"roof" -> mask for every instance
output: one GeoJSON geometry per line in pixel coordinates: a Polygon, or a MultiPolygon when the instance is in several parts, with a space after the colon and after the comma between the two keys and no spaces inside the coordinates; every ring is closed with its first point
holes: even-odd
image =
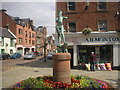
{"type": "Polygon", "coordinates": [[[0,37],[5,37],[15,39],[17,37],[15,37],[5,28],[0,28],[0,37]]]}

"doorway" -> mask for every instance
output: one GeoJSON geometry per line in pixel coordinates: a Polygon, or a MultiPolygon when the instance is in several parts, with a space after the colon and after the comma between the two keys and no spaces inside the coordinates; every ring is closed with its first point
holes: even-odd
{"type": "Polygon", "coordinates": [[[71,64],[71,69],[73,69],[73,48],[68,48],[68,51],[71,55],[70,66],[71,64]]]}

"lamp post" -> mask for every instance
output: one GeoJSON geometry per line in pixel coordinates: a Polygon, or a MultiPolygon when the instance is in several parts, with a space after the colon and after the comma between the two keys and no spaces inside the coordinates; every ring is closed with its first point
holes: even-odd
{"type": "Polygon", "coordinates": [[[46,58],[46,40],[45,38],[44,45],[44,61],[45,63],[47,59],[46,58]]]}

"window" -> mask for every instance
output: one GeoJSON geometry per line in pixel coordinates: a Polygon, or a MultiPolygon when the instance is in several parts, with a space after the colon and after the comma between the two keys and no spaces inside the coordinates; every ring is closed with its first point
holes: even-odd
{"type": "Polygon", "coordinates": [[[25,31],[25,37],[27,37],[27,31],[25,31]]]}
{"type": "Polygon", "coordinates": [[[14,45],[14,39],[10,39],[10,46],[13,47],[14,45]]]}
{"type": "Polygon", "coordinates": [[[34,40],[32,40],[32,45],[34,45],[34,40]]]}
{"type": "Polygon", "coordinates": [[[17,33],[22,34],[22,29],[19,28],[18,30],[19,32],[17,33]]]}
{"type": "Polygon", "coordinates": [[[103,10],[107,9],[105,0],[104,2],[98,2],[98,8],[99,10],[103,10]]]}
{"type": "Polygon", "coordinates": [[[13,54],[13,50],[11,48],[10,50],[10,54],[13,54]]]}
{"type": "Polygon", "coordinates": [[[29,38],[31,38],[31,32],[29,32],[29,38]]]}
{"type": "Polygon", "coordinates": [[[19,44],[23,43],[22,42],[22,38],[19,38],[18,41],[19,44]]]}
{"type": "Polygon", "coordinates": [[[75,6],[75,2],[68,2],[68,10],[75,10],[76,9],[75,6]]]}
{"type": "Polygon", "coordinates": [[[31,40],[29,40],[29,44],[31,44],[31,40]]]}
{"type": "Polygon", "coordinates": [[[69,22],[69,32],[76,32],[76,23],[74,22],[69,22]]]}
{"type": "Polygon", "coordinates": [[[1,53],[5,53],[5,49],[1,49],[1,53]]]}
{"type": "Polygon", "coordinates": [[[32,38],[34,38],[34,32],[32,35],[32,38]]]}
{"type": "Polygon", "coordinates": [[[4,37],[2,37],[2,46],[4,46],[4,37]]]}
{"type": "Polygon", "coordinates": [[[107,20],[99,20],[98,23],[98,30],[101,31],[107,31],[107,20]]]}
{"type": "Polygon", "coordinates": [[[27,43],[27,39],[25,39],[25,43],[27,43]]]}

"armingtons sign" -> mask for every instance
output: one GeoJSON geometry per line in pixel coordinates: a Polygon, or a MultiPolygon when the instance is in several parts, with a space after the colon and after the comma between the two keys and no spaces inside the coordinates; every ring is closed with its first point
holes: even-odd
{"type": "Polygon", "coordinates": [[[85,41],[90,42],[103,42],[107,41],[120,42],[120,38],[118,37],[95,37],[93,38],[86,38],[85,41]]]}

